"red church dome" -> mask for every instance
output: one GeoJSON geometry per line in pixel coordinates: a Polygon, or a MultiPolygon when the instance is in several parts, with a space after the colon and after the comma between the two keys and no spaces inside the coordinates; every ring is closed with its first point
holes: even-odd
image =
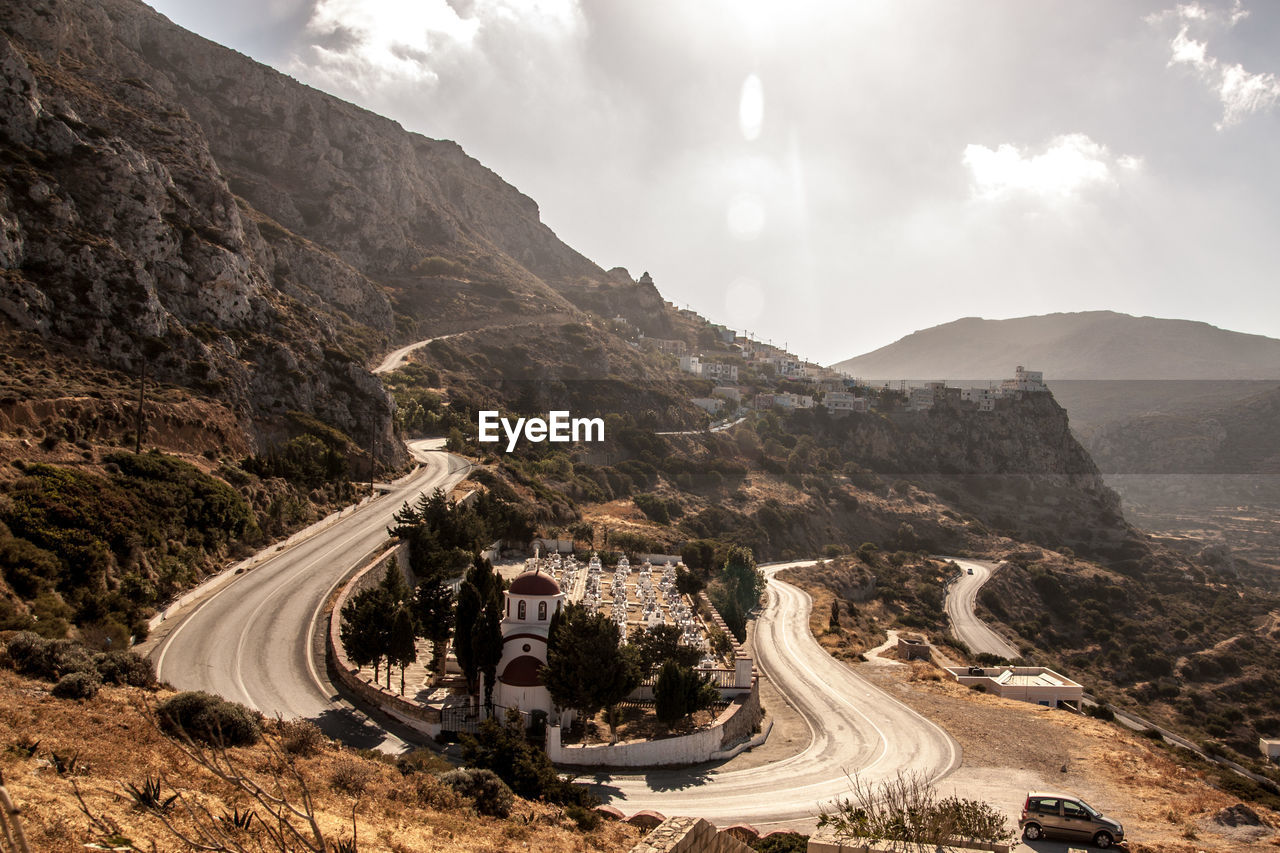
{"type": "Polygon", "coordinates": [[[562,593],[559,585],[550,575],[537,572],[527,572],[517,576],[512,582],[508,592],[518,595],[539,596],[554,596],[562,593]]]}

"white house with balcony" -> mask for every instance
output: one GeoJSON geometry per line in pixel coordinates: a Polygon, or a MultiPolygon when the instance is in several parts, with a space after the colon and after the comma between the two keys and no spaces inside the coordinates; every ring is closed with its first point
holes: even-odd
{"type": "Polygon", "coordinates": [[[738,382],[739,370],[737,365],[712,362],[702,362],[701,367],[701,375],[705,378],[719,382],[734,383],[738,382]]]}

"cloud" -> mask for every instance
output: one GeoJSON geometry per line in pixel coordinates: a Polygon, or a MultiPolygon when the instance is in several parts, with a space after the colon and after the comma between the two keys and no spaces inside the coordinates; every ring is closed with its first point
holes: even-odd
{"type": "Polygon", "coordinates": [[[570,34],[581,26],[581,16],[575,0],[536,0],[527,3],[516,0],[476,0],[472,4],[441,0],[318,0],[305,29],[310,46],[305,56],[294,58],[294,69],[307,72],[308,77],[343,90],[369,92],[388,82],[425,84],[435,83],[458,52],[474,48],[488,30],[518,28],[530,38],[570,34]]]}
{"type": "Polygon", "coordinates": [[[972,195],[977,199],[994,200],[1016,197],[1028,197],[1054,202],[1069,200],[1092,188],[1104,188],[1117,186],[1117,170],[1133,171],[1141,167],[1142,159],[1129,156],[1114,158],[1106,147],[1079,133],[1055,137],[1040,154],[1011,144],[1003,144],[994,150],[984,145],[968,144],[961,160],[970,173],[972,195]]]}
{"type": "Polygon", "coordinates": [[[1270,72],[1249,72],[1240,63],[1228,64],[1209,54],[1207,40],[1192,37],[1192,31],[1215,30],[1220,33],[1231,29],[1249,14],[1240,1],[1236,0],[1229,11],[1209,10],[1197,3],[1185,4],[1147,18],[1155,26],[1174,19],[1180,26],[1170,42],[1169,66],[1189,66],[1224,106],[1222,118],[1215,126],[1219,130],[1238,124],[1251,114],[1269,111],[1280,101],[1280,77],[1270,72]]]}

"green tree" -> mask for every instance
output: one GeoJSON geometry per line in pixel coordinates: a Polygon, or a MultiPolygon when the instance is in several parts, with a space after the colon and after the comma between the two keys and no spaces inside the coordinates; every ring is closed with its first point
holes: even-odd
{"type": "Polygon", "coordinates": [[[403,573],[400,569],[396,557],[392,556],[389,560],[380,586],[385,590],[390,601],[396,604],[409,600],[412,592],[405,579],[403,573]]]}
{"type": "Polygon", "coordinates": [[[492,708],[492,696],[496,678],[496,669],[502,655],[503,638],[501,631],[501,605],[496,593],[490,595],[475,623],[471,639],[473,660],[478,673],[484,676],[484,700],[486,708],[492,708]]]}
{"type": "Polygon", "coordinates": [[[346,603],[341,612],[339,634],[344,649],[349,659],[359,667],[373,666],[375,684],[378,678],[381,662],[389,647],[390,627],[386,618],[392,606],[385,590],[380,586],[360,591],[346,603]]]}
{"type": "Polygon", "coordinates": [[[708,707],[719,698],[719,691],[703,676],[673,660],[668,660],[661,668],[654,687],[655,709],[659,721],[668,726],[673,725],[690,714],[708,707]]]}
{"type": "Polygon", "coordinates": [[[413,601],[414,614],[417,620],[418,634],[432,642],[432,672],[439,674],[444,672],[447,645],[453,630],[454,622],[454,598],[450,587],[439,577],[430,577],[419,583],[413,601]]]}
{"type": "Polygon", "coordinates": [[[704,579],[699,575],[682,567],[677,569],[677,574],[676,583],[677,589],[682,595],[696,596],[705,588],[706,584],[704,579]]]}
{"type": "Polygon", "coordinates": [[[638,664],[644,676],[670,661],[674,661],[683,666],[692,667],[697,665],[703,655],[700,649],[681,642],[681,631],[677,626],[663,624],[651,627],[643,627],[637,630],[628,643],[635,649],[638,664]]]}
{"type": "Polygon", "coordinates": [[[556,627],[556,638],[549,646],[548,661],[542,672],[543,681],[557,707],[576,709],[587,720],[603,709],[607,709],[612,740],[616,741],[616,720],[613,710],[615,705],[629,694],[640,683],[640,674],[633,657],[623,652],[618,629],[611,619],[602,613],[590,611],[577,603],[566,608],[556,627]]]}
{"type": "Polygon", "coordinates": [[[408,605],[402,602],[396,609],[393,617],[388,640],[388,681],[392,665],[400,666],[400,695],[404,696],[405,684],[404,674],[407,666],[415,662],[417,657],[414,617],[408,605]]]}
{"type": "Polygon", "coordinates": [[[721,580],[727,592],[735,599],[743,612],[748,612],[757,605],[766,583],[763,573],[758,569],[751,551],[744,547],[734,547],[728,552],[721,580]]]}
{"type": "Polygon", "coordinates": [[[474,694],[479,690],[480,663],[475,654],[475,639],[478,622],[488,600],[496,598],[500,609],[501,595],[501,580],[494,571],[491,562],[477,554],[459,589],[457,606],[455,610],[455,655],[467,681],[469,691],[474,694]]]}
{"type": "Polygon", "coordinates": [[[839,631],[841,627],[840,616],[840,609],[839,600],[833,598],[830,611],[829,622],[829,631],[834,632],[839,631]]]}
{"type": "Polygon", "coordinates": [[[493,718],[482,721],[475,736],[465,734],[461,736],[462,756],[468,766],[491,770],[506,782],[516,794],[530,800],[539,799],[562,805],[595,806],[599,801],[586,788],[560,777],[544,750],[530,743],[525,733],[520,712],[509,708],[504,721],[493,718]]]}
{"type": "Polygon", "coordinates": [[[482,610],[484,602],[474,584],[464,580],[459,589],[455,613],[455,635],[454,652],[470,693],[477,693],[479,671],[473,653],[471,639],[482,610]]]}

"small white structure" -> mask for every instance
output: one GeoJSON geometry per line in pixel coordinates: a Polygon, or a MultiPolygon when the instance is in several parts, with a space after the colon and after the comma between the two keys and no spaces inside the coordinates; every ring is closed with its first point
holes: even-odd
{"type": "Polygon", "coordinates": [[[737,382],[739,377],[738,365],[710,362],[703,362],[701,365],[701,375],[705,378],[717,381],[730,382],[737,382]]]}
{"type": "Polygon", "coordinates": [[[1024,392],[1035,393],[1049,391],[1043,380],[1043,372],[1027,370],[1021,365],[1017,365],[1014,379],[1006,379],[1001,384],[1001,390],[1006,393],[1024,392]]]}
{"type": "Polygon", "coordinates": [[[701,375],[702,371],[702,367],[699,356],[693,355],[684,355],[679,357],[679,365],[681,370],[695,375],[701,375]]]}
{"type": "Polygon", "coordinates": [[[541,680],[541,669],[547,660],[547,643],[551,617],[563,608],[566,597],[555,579],[541,570],[535,557],[533,570],[525,572],[515,578],[504,595],[504,616],[501,622],[503,638],[503,653],[497,667],[497,681],[493,695],[495,704],[508,708],[516,707],[525,712],[541,710],[554,715],[554,708],[550,695],[541,680]]]}
{"type": "Polygon", "coordinates": [[[966,401],[976,403],[978,407],[979,411],[993,411],[995,406],[995,401],[1000,395],[997,390],[990,388],[975,388],[966,388],[961,391],[961,398],[966,401]]]}
{"type": "Polygon", "coordinates": [[[1055,707],[1062,702],[1068,702],[1078,705],[1082,697],[1083,689],[1081,685],[1052,670],[1042,667],[1005,667],[949,667],[945,669],[962,685],[981,689],[986,692],[1006,698],[1035,703],[1044,706],[1055,707]]]}
{"type": "Polygon", "coordinates": [[[714,415],[719,413],[726,405],[725,400],[718,397],[710,397],[708,398],[691,398],[689,402],[699,407],[714,415]]]}
{"type": "Polygon", "coordinates": [[[1266,738],[1261,738],[1259,744],[1261,752],[1268,760],[1275,761],[1280,760],[1280,739],[1266,738]]]}
{"type": "Polygon", "coordinates": [[[860,397],[849,391],[830,391],[824,396],[823,405],[831,415],[842,415],[854,412],[869,412],[869,402],[866,398],[860,397]]]}

